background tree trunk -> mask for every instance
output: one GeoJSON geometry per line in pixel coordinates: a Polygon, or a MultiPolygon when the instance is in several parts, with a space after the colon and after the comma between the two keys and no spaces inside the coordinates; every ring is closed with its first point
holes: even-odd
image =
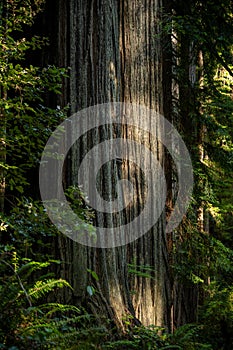
{"type": "MultiPolygon", "coordinates": [[[[5,108],[1,106],[0,111],[0,212],[4,212],[5,202],[5,187],[6,185],[5,180],[6,170],[5,172],[6,160],[6,117],[5,108]]],[[[8,16],[8,10],[7,5],[4,1],[0,7],[0,24],[6,31],[6,23],[3,22],[3,19],[6,20],[8,16]]],[[[7,88],[2,84],[0,87],[0,98],[2,102],[7,100],[7,88]]],[[[4,105],[4,103],[1,104],[4,105]]]]}
{"type": "MultiPolygon", "coordinates": [[[[178,113],[175,125],[176,126],[189,149],[190,153],[195,153],[193,145],[195,145],[197,141],[197,126],[192,117],[195,112],[195,85],[197,78],[196,53],[193,40],[188,33],[178,33],[174,32],[174,34],[177,39],[173,40],[173,54],[175,85],[175,90],[173,90],[173,96],[175,97],[178,104],[178,113]]],[[[175,275],[173,286],[173,325],[174,329],[179,327],[185,324],[195,322],[197,318],[198,298],[198,285],[179,277],[179,273],[175,275]]],[[[190,16],[193,4],[182,0],[178,0],[173,3],[175,15],[183,17],[190,16]]],[[[179,243],[189,240],[189,233],[186,225],[186,220],[184,220],[177,233],[178,240],[178,244],[176,248],[176,255],[174,255],[174,263],[177,264],[180,257],[179,248],[179,243]]]]}

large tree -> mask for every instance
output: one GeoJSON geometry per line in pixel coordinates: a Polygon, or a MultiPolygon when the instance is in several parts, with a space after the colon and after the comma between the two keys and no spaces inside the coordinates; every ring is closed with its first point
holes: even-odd
{"type": "MultiPolygon", "coordinates": [[[[70,102],[71,114],[93,105],[109,102],[127,102],[141,104],[169,117],[169,106],[171,95],[170,66],[167,53],[163,53],[163,43],[167,43],[160,30],[162,11],[166,11],[167,4],[154,1],[96,1],[88,2],[80,0],[78,1],[59,1],[56,15],[58,32],[54,31],[57,48],[58,64],[70,66],[70,78],[64,100],[70,102]]],[[[83,246],[63,236],[59,237],[59,252],[62,262],[62,276],[70,281],[75,290],[69,299],[81,303],[87,296],[87,285],[94,285],[97,291],[94,296],[88,298],[89,307],[96,314],[109,317],[121,326],[124,318],[132,318],[136,323],[141,322],[146,325],[153,324],[171,328],[171,283],[169,263],[168,240],[165,230],[165,211],[149,232],[134,242],[115,248],[102,249],[83,246]],[[97,282],[87,270],[95,271],[98,277],[97,282]]],[[[116,192],[115,184],[122,176],[134,182],[137,196],[132,209],[117,217],[96,213],[96,225],[104,223],[110,228],[114,220],[119,224],[126,223],[139,214],[143,206],[144,194],[147,188],[143,181],[143,175],[136,163],[114,160],[104,167],[101,181],[102,193],[108,197],[116,192]]],[[[109,138],[111,131],[106,127],[99,131],[85,136],[77,146],[72,148],[66,170],[67,174],[66,181],[68,185],[77,184],[77,170],[84,153],[99,142],[109,138]]],[[[160,163],[166,167],[166,175],[168,182],[171,180],[169,162],[166,158],[162,146],[147,133],[143,142],[151,148],[160,163]]],[[[117,131],[121,137],[127,137],[141,141],[136,130],[123,129],[117,131]]],[[[156,208],[156,197],[153,204],[156,208]]],[[[150,122],[156,124],[156,119],[150,122]]]]}

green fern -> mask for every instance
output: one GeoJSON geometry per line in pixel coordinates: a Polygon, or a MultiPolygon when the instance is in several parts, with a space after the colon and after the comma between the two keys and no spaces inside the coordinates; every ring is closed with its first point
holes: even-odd
{"type": "Polygon", "coordinates": [[[63,312],[61,313],[69,312],[76,313],[80,314],[81,310],[81,309],[73,305],[69,305],[57,303],[48,303],[40,305],[40,309],[44,311],[48,311],[46,312],[46,316],[50,316],[58,312],[63,312]]]}
{"type": "Polygon", "coordinates": [[[35,300],[37,300],[43,297],[47,294],[52,291],[56,288],[60,288],[67,287],[71,288],[70,284],[66,281],[62,279],[57,280],[55,279],[48,279],[50,280],[41,281],[37,281],[32,288],[29,289],[28,294],[35,300]]]}
{"type": "Polygon", "coordinates": [[[24,280],[25,279],[30,276],[33,272],[40,270],[49,266],[50,264],[50,262],[45,262],[31,261],[28,259],[23,259],[23,263],[25,261],[26,263],[22,265],[22,266],[18,268],[17,272],[20,276],[21,274],[24,276],[24,280]]]}
{"type": "MultiPolygon", "coordinates": [[[[176,349],[187,350],[212,350],[212,348],[210,344],[206,344],[199,341],[199,337],[202,326],[194,324],[187,324],[185,325],[180,327],[175,330],[174,334],[169,335],[168,334],[167,339],[171,345],[173,344],[179,347],[176,349]]],[[[164,349],[170,349],[169,347],[165,347],[164,349]]]]}
{"type": "Polygon", "coordinates": [[[17,344],[17,349],[39,349],[41,345],[46,343],[52,333],[58,337],[61,331],[61,326],[56,318],[56,313],[67,318],[68,313],[77,315],[80,310],[74,306],[63,305],[56,303],[45,304],[40,307],[37,305],[40,299],[45,297],[47,294],[56,289],[65,287],[72,288],[67,281],[60,279],[48,279],[36,281],[32,286],[28,286],[28,276],[32,280],[32,275],[36,270],[48,267],[51,263],[44,263],[29,261],[20,266],[20,258],[17,262],[17,266],[12,264],[12,258],[15,262],[15,255],[2,253],[0,261],[1,276],[0,279],[0,296],[1,300],[0,309],[0,349],[7,349],[17,344]]]}

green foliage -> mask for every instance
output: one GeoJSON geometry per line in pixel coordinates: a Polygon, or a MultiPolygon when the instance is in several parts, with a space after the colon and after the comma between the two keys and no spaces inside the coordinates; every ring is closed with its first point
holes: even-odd
{"type": "Polygon", "coordinates": [[[139,277],[149,278],[150,279],[154,279],[153,274],[155,269],[151,266],[145,265],[137,265],[134,263],[132,264],[128,264],[128,273],[131,274],[135,275],[139,277]]]}
{"type": "MultiPolygon", "coordinates": [[[[98,292],[94,286],[92,285],[87,285],[87,288],[86,289],[89,296],[91,297],[95,294],[98,293],[98,292]]],[[[92,275],[93,280],[98,282],[99,280],[99,278],[96,272],[90,269],[87,269],[87,272],[90,273],[91,277],[92,275]]]]}
{"type": "MultiPolygon", "coordinates": [[[[67,70],[50,65],[46,67],[40,67],[31,64],[30,57],[32,51],[39,51],[49,44],[47,38],[31,35],[30,31],[24,30],[33,25],[35,15],[42,10],[44,0],[22,0],[10,1],[6,0],[0,4],[0,131],[0,181],[6,180],[6,191],[4,195],[7,209],[0,216],[0,230],[1,235],[0,248],[1,252],[0,259],[0,349],[57,349],[92,348],[105,331],[103,327],[96,326],[91,316],[83,310],[71,305],[65,305],[57,303],[48,303],[48,298],[56,301],[56,295],[61,288],[71,288],[68,282],[60,278],[55,278],[54,266],[61,262],[51,259],[51,242],[57,231],[48,219],[46,212],[40,201],[35,200],[37,194],[30,195],[34,190],[31,185],[38,168],[42,152],[48,137],[66,116],[68,108],[62,109],[59,105],[52,109],[49,103],[49,99],[58,100],[56,95],[60,94],[63,81],[67,76],[67,70]]],[[[85,204],[84,195],[80,189],[68,188],[67,197],[80,219],[85,221],[92,222],[93,214],[85,204]]]]}
{"type": "Polygon", "coordinates": [[[92,270],[88,269],[87,270],[91,275],[94,279],[94,280],[99,281],[99,278],[96,272],[92,270]]]}
{"type": "Polygon", "coordinates": [[[72,306],[56,304],[46,304],[46,308],[44,310],[43,304],[40,308],[41,317],[38,322],[38,312],[36,311],[35,317],[35,322],[24,331],[22,335],[30,339],[38,339],[43,349],[85,349],[96,349],[97,345],[104,336],[106,329],[102,327],[95,326],[93,320],[88,313],[82,312],[78,309],[72,306]],[[52,309],[51,313],[50,307],[52,309]]]}
{"type": "Polygon", "coordinates": [[[65,230],[67,234],[69,233],[73,234],[75,232],[80,234],[84,236],[88,235],[92,240],[96,240],[97,236],[96,235],[96,230],[93,224],[94,213],[92,209],[86,204],[87,200],[84,193],[80,189],[79,187],[73,186],[69,186],[65,191],[66,196],[69,204],[72,210],[69,214],[61,201],[57,199],[55,205],[53,200],[49,206],[49,210],[60,222],[60,230],[65,230]],[[66,221],[72,223],[72,225],[66,225],[66,221]],[[74,212],[76,216],[74,221],[74,212]],[[70,220],[68,219],[68,215],[70,215],[70,220]]]}
{"type": "Polygon", "coordinates": [[[174,273],[177,279],[188,284],[203,284],[209,278],[218,281],[221,285],[231,283],[232,279],[231,277],[233,272],[233,250],[227,247],[219,240],[212,236],[199,231],[197,226],[194,226],[190,220],[185,220],[179,230],[179,235],[177,235],[174,247],[174,273]]]}
{"type": "MultiPolygon", "coordinates": [[[[185,325],[180,327],[176,330],[175,330],[174,334],[170,335],[167,337],[170,343],[171,344],[175,344],[177,345],[179,349],[194,350],[198,349],[203,350],[212,350],[212,346],[204,339],[202,343],[200,336],[200,333],[203,327],[195,324],[187,324],[185,325]]],[[[166,348],[169,349],[169,347],[166,348]]]]}
{"type": "Polygon", "coordinates": [[[57,288],[70,287],[68,283],[63,280],[48,279],[41,275],[40,280],[36,281],[36,283],[29,283],[29,277],[37,271],[48,267],[50,263],[42,263],[30,261],[20,261],[17,257],[16,252],[2,252],[0,256],[0,269],[1,273],[0,294],[1,303],[0,308],[0,340],[1,348],[7,349],[11,346],[17,346],[18,349],[23,349],[34,348],[36,341],[36,337],[31,340],[23,335],[27,329],[28,329],[36,322],[43,324],[44,320],[41,316],[40,309],[37,303],[39,299],[57,288]]]}
{"type": "Polygon", "coordinates": [[[27,1],[17,0],[11,1],[7,0],[7,1],[0,3],[2,4],[1,9],[1,16],[4,9],[5,11],[6,17],[1,18],[1,24],[6,23],[8,27],[12,28],[18,31],[22,31],[24,25],[31,26],[34,22],[34,18],[37,14],[43,10],[43,6],[45,2],[45,0],[33,0],[27,1]]]}
{"type": "Polygon", "coordinates": [[[35,258],[44,261],[51,258],[50,250],[52,239],[57,233],[57,231],[50,221],[44,208],[41,203],[30,198],[24,197],[16,201],[17,205],[13,206],[9,214],[7,215],[0,214],[0,218],[2,235],[2,241],[5,251],[17,250],[18,255],[25,258],[35,258]]]}
{"type": "Polygon", "coordinates": [[[93,349],[97,348],[97,344],[101,343],[105,337],[107,331],[104,326],[101,327],[95,324],[95,319],[84,310],[72,305],[66,305],[54,302],[52,303],[43,303],[51,293],[55,293],[59,288],[72,288],[65,280],[52,278],[51,273],[49,279],[47,272],[44,276],[41,272],[50,267],[51,263],[47,262],[42,263],[18,258],[16,252],[2,252],[0,256],[0,296],[1,300],[0,311],[0,349],[7,349],[13,348],[22,350],[41,349],[93,349]],[[41,270],[39,279],[35,279],[35,273],[41,270]]]}
{"type": "Polygon", "coordinates": [[[33,1],[6,1],[2,9],[1,18],[2,24],[0,27],[0,62],[1,70],[0,79],[1,93],[0,106],[1,116],[0,120],[1,132],[0,136],[1,142],[1,152],[3,152],[3,144],[7,152],[7,157],[0,157],[0,177],[6,177],[6,184],[8,191],[14,191],[14,195],[17,193],[23,193],[30,180],[27,173],[30,169],[38,167],[42,151],[47,140],[55,126],[59,124],[64,118],[66,114],[65,110],[61,110],[59,106],[53,109],[45,104],[47,93],[59,94],[61,90],[62,79],[66,78],[66,70],[62,68],[58,68],[54,66],[42,67],[37,67],[27,63],[27,55],[32,50],[37,50],[48,44],[47,39],[36,36],[27,38],[24,29],[25,26],[32,25],[34,17],[40,10],[44,1],[33,1]]]}
{"type": "Polygon", "coordinates": [[[103,349],[132,349],[155,350],[159,349],[162,350],[168,349],[169,350],[175,349],[178,350],[213,350],[211,344],[207,342],[202,340],[201,335],[203,328],[204,327],[196,325],[190,324],[186,325],[178,328],[173,334],[169,334],[165,332],[163,328],[159,327],[152,326],[146,327],[142,326],[133,328],[124,339],[108,342],[103,345],[103,349]]]}
{"type": "Polygon", "coordinates": [[[163,329],[159,327],[152,326],[148,327],[140,326],[141,327],[136,327],[131,330],[125,338],[107,343],[104,345],[103,349],[137,349],[142,348],[140,349],[150,350],[161,349],[167,344],[164,339],[164,336],[162,336],[163,329]]]}
{"type": "MultiPolygon", "coordinates": [[[[93,209],[90,208],[87,203],[88,203],[88,199],[85,195],[85,194],[79,186],[70,186],[66,189],[65,193],[68,200],[73,211],[77,214],[80,219],[91,224],[93,224],[93,220],[95,216],[93,209]]],[[[90,231],[93,231],[93,228],[90,227],[90,231]]]]}
{"type": "Polygon", "coordinates": [[[213,347],[215,349],[230,349],[233,342],[233,290],[232,286],[225,287],[221,288],[215,281],[209,287],[208,296],[205,301],[200,313],[200,322],[204,324],[201,334],[202,338],[209,342],[213,347]]]}

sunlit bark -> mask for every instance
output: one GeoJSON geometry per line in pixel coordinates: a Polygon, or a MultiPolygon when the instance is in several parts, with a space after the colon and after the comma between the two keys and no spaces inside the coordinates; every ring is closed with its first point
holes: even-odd
{"type": "MultiPolygon", "coordinates": [[[[160,29],[160,13],[163,5],[158,1],[143,1],[139,0],[91,2],[70,0],[66,2],[61,1],[58,9],[59,27],[58,37],[59,41],[59,57],[68,57],[70,69],[70,86],[66,94],[71,105],[71,114],[95,104],[113,101],[119,101],[143,104],[163,114],[169,115],[164,95],[169,89],[169,82],[164,88],[163,79],[171,79],[167,71],[163,72],[163,56],[160,29]]],[[[98,249],[82,246],[63,237],[59,238],[59,253],[62,260],[61,271],[62,277],[68,278],[74,288],[73,295],[63,295],[64,300],[80,303],[85,299],[94,314],[110,318],[122,327],[125,319],[129,317],[133,323],[153,324],[170,328],[170,319],[171,299],[167,244],[164,230],[165,212],[150,231],[140,239],[126,246],[110,249],[98,249]],[[128,263],[134,266],[149,266],[153,270],[148,277],[128,273],[128,263]],[[87,289],[88,284],[94,284],[97,292],[94,296],[88,298],[87,289]],[[87,269],[95,270],[100,281],[93,281],[87,269]]],[[[128,213],[128,217],[118,216],[120,225],[135,216],[143,205],[145,186],[141,180],[141,172],[136,166],[123,161],[120,167],[116,160],[103,170],[102,193],[108,195],[114,192],[114,184],[122,174],[137,183],[137,199],[132,210],[128,213]]],[[[83,152],[109,136],[111,132],[106,127],[101,136],[97,133],[84,137],[79,145],[72,149],[68,172],[69,184],[76,183],[77,170],[83,152]]],[[[144,142],[153,150],[161,164],[165,164],[164,152],[161,146],[146,134],[144,142]]],[[[96,223],[111,225],[112,218],[97,213],[96,223]]],[[[120,132],[121,137],[138,138],[136,131],[132,129],[129,137],[129,130],[123,128],[120,132]]]]}

